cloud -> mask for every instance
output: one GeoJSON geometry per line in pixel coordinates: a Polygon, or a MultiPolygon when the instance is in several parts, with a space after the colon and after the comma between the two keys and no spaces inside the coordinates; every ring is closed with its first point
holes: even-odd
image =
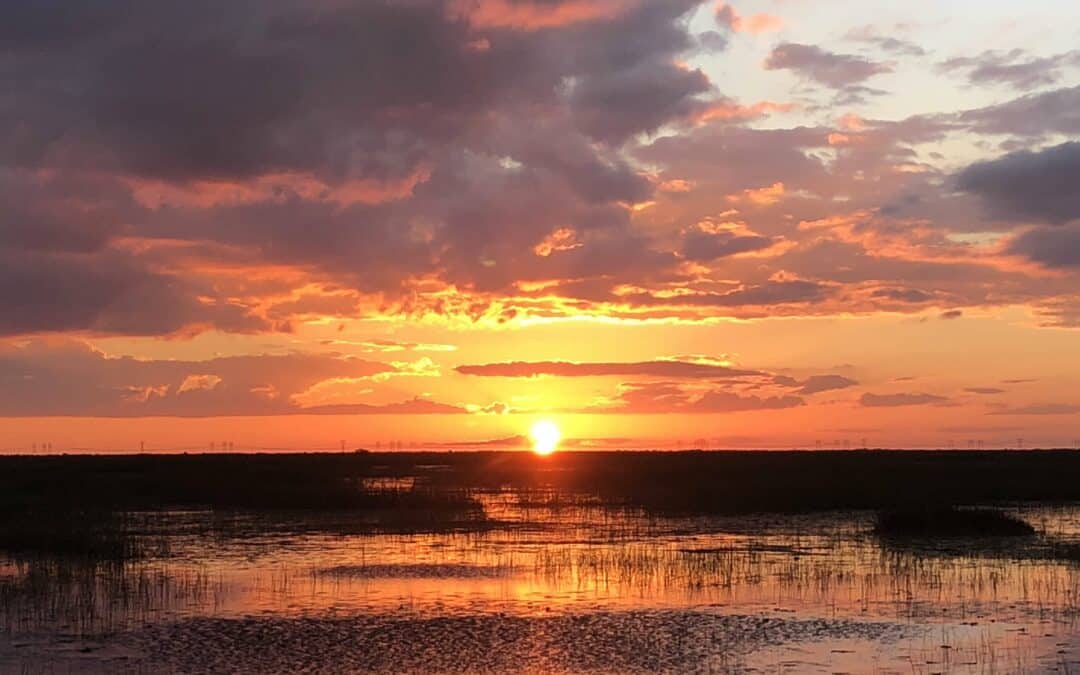
{"type": "Polygon", "coordinates": [[[994,387],[969,387],[964,389],[965,392],[983,395],[994,395],[1004,393],[1008,390],[994,387]]]}
{"type": "Polygon", "coordinates": [[[576,411],[585,413],[648,414],[680,413],[687,414],[709,414],[788,409],[805,405],[805,401],[800,397],[791,395],[769,396],[743,395],[722,389],[688,390],[677,384],[668,382],[622,384],[618,395],[609,401],[576,411]]]}
{"type": "Polygon", "coordinates": [[[653,132],[671,119],[690,119],[701,106],[696,97],[707,92],[710,86],[708,79],[701,70],[684,68],[671,63],[647,62],[616,72],[591,74],[578,80],[569,90],[569,102],[575,122],[591,136],[610,142],[620,142],[639,132],[653,132]]]}
{"type": "Polygon", "coordinates": [[[1080,85],[1072,87],[1023,96],[1003,103],[966,111],[955,116],[960,122],[970,125],[980,132],[991,134],[1013,134],[1026,137],[1040,137],[1049,134],[1060,134],[1073,137],[1080,133],[1080,85]]]}
{"type": "MultiPolygon", "coordinates": [[[[138,359],[109,356],[75,340],[37,340],[15,345],[0,346],[0,417],[36,416],[137,417],[160,416],[199,417],[298,414],[426,414],[465,412],[463,408],[416,399],[401,403],[336,402],[332,404],[319,404],[314,394],[322,383],[341,380],[371,384],[383,376],[400,372],[394,365],[336,355],[315,354],[257,355],[222,357],[201,361],[138,359]]],[[[366,395],[359,391],[352,398],[366,395]]]]}
{"type": "Polygon", "coordinates": [[[1080,414],[1080,405],[1055,403],[1050,403],[1046,404],[1038,404],[1002,409],[987,414],[994,415],[1033,415],[1037,416],[1046,415],[1071,415],[1080,414]]]}
{"type": "Polygon", "coordinates": [[[707,31],[698,35],[698,46],[701,51],[708,53],[722,52],[727,49],[728,43],[728,38],[723,34],[717,31],[707,31]]]}
{"type": "Polygon", "coordinates": [[[178,395],[191,391],[210,391],[217,387],[222,381],[222,378],[216,375],[205,374],[201,375],[189,375],[185,377],[177,390],[178,395]]]}
{"type": "Polygon", "coordinates": [[[690,412],[703,413],[734,412],[757,410],[775,410],[793,408],[805,405],[805,401],[799,397],[790,395],[766,397],[752,396],[744,396],[725,391],[711,391],[706,393],[689,405],[690,412]]]}
{"type": "Polygon", "coordinates": [[[843,389],[860,384],[856,380],[838,375],[831,374],[827,375],[815,375],[808,378],[801,383],[797,393],[804,395],[811,395],[822,392],[843,389]]]}
{"type": "Polygon", "coordinates": [[[939,68],[945,72],[962,72],[972,85],[1003,84],[1022,91],[1053,84],[1060,79],[1062,69],[1071,66],[1080,65],[1080,49],[1045,57],[1032,57],[1022,49],[1014,49],[1009,51],[987,50],[975,57],[954,57],[939,64],[939,68]]]}
{"type": "Polygon", "coordinates": [[[1038,151],[1020,151],[995,159],[976,163],[962,170],[956,177],[957,188],[982,198],[993,217],[1004,219],[1013,218],[1026,218],[1057,224],[1080,218],[1080,191],[1075,190],[1075,177],[1080,174],[1080,142],[1067,142],[1038,151]]]}
{"type": "Polygon", "coordinates": [[[462,374],[486,377],[511,377],[518,378],[543,376],[580,377],[637,376],[692,379],[757,376],[764,374],[758,371],[741,369],[715,363],[667,360],[638,362],[593,362],[582,363],[559,361],[531,362],[513,362],[458,366],[455,370],[462,374]]]}
{"type": "MultiPolygon", "coordinates": [[[[315,5],[297,0],[273,0],[255,7],[194,2],[181,11],[165,2],[116,0],[68,12],[47,11],[29,0],[14,0],[0,8],[6,45],[0,66],[49,86],[10,88],[0,109],[0,264],[3,286],[30,289],[0,306],[0,334],[70,331],[147,335],[286,330],[319,303],[281,301],[287,291],[317,283],[336,290],[327,314],[454,312],[444,297],[415,292],[419,278],[479,296],[511,292],[519,282],[564,277],[618,280],[678,263],[633,231],[628,205],[646,202],[655,189],[621,151],[625,141],[668,125],[696,125],[720,105],[738,105],[717,95],[704,72],[678,65],[679,57],[697,46],[684,21],[697,0],[475,0],[395,3],[352,1],[315,5]],[[538,258],[530,253],[546,236],[571,223],[583,251],[538,258]],[[270,268],[282,285],[272,302],[257,275],[270,268]]],[[[462,298],[462,306],[477,307],[482,298],[462,298]]]]}
{"type": "Polygon", "coordinates": [[[362,352],[379,353],[408,351],[425,352],[452,352],[457,350],[457,345],[430,343],[403,342],[394,340],[380,339],[363,341],[343,340],[331,340],[323,340],[324,345],[359,348],[362,352]]]}
{"type": "Polygon", "coordinates": [[[915,304],[930,302],[935,299],[934,294],[923,290],[912,288],[879,288],[872,291],[871,296],[877,298],[881,298],[899,302],[915,304]]]}
{"type": "Polygon", "coordinates": [[[712,232],[706,232],[699,230],[692,230],[684,236],[682,248],[682,256],[688,260],[701,261],[707,261],[739,254],[763,250],[768,248],[775,243],[774,239],[753,234],[738,234],[726,231],[712,232]]]}
{"type": "Polygon", "coordinates": [[[775,47],[765,62],[765,68],[769,70],[790,70],[804,77],[833,88],[840,89],[861,83],[877,75],[893,71],[888,64],[873,61],[864,57],[830,52],[814,45],[784,42],[775,47]]]}
{"type": "MultiPolygon", "coordinates": [[[[1062,89],[975,110],[882,120],[848,117],[807,100],[738,102],[693,64],[703,40],[720,49],[731,31],[767,25],[722,4],[719,31],[705,39],[691,22],[698,0],[483,0],[396,2],[270,0],[254,4],[187,3],[183,10],[159,0],[113,0],[62,13],[28,0],[13,0],[0,7],[5,46],[0,68],[21,74],[1,93],[0,126],[0,285],[25,290],[0,297],[0,335],[77,334],[187,337],[205,331],[251,333],[300,331],[339,319],[398,318],[499,324],[570,316],[632,321],[775,317],[1027,305],[1060,326],[1074,321],[1067,282],[1026,279],[1002,252],[1037,254],[1039,232],[1021,235],[1013,216],[989,224],[1002,243],[996,250],[952,235],[980,232],[976,192],[953,193],[936,152],[969,131],[977,143],[1034,144],[1077,132],[1077,89],[1062,89]],[[751,123],[776,111],[804,117],[791,129],[751,123]]],[[[868,85],[893,66],[877,58],[788,42],[773,50],[769,62],[834,90],[838,101],[873,95],[868,85]]],[[[395,345],[341,345],[348,352],[395,350],[395,345]]]]}
{"type": "Polygon", "coordinates": [[[784,23],[780,17],[765,13],[757,13],[750,16],[744,17],[737,12],[734,7],[722,0],[717,6],[715,13],[716,20],[719,25],[733,32],[744,32],[752,34],[758,34],[780,30],[784,23]]]}
{"type": "Polygon", "coordinates": [[[1012,254],[1019,255],[1047,267],[1067,269],[1080,267],[1080,227],[1074,225],[1057,227],[1039,227],[1026,230],[1008,241],[1006,251],[1012,254]]]}
{"type": "Polygon", "coordinates": [[[448,15],[454,19],[463,19],[476,28],[501,28],[530,31],[561,27],[578,23],[612,18],[637,4],[639,0],[558,0],[554,2],[541,0],[451,0],[448,4],[448,15]]]}
{"type": "Polygon", "coordinates": [[[862,395],[859,400],[860,405],[867,407],[896,407],[935,404],[944,403],[949,400],[945,397],[923,393],[874,394],[869,392],[862,395]]]}
{"type": "Polygon", "coordinates": [[[460,406],[442,403],[417,397],[402,402],[379,404],[331,404],[308,407],[296,410],[295,414],[323,415],[423,415],[468,414],[467,410],[460,406]]]}
{"type": "Polygon", "coordinates": [[[872,26],[867,25],[850,31],[845,37],[850,40],[872,45],[884,52],[899,56],[917,57],[926,55],[926,50],[913,42],[890,35],[882,35],[872,26]]]}
{"type": "Polygon", "coordinates": [[[18,252],[0,248],[0,287],[20,290],[0,294],[0,335],[16,335],[39,332],[84,330],[99,333],[138,335],[163,335],[181,333],[211,325],[228,331],[252,333],[274,329],[274,324],[240,302],[231,302],[199,279],[157,271],[140,260],[112,251],[91,254],[73,253],[18,252]]]}

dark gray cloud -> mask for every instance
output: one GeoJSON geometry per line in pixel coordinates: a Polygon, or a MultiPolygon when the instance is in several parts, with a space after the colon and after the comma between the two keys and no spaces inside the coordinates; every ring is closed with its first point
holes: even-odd
{"type": "Polygon", "coordinates": [[[765,62],[765,68],[771,70],[786,69],[824,85],[837,89],[857,85],[874,76],[892,71],[892,67],[887,64],[874,61],[860,56],[830,52],[815,45],[792,43],[782,43],[775,47],[765,62]]]}
{"type": "Polygon", "coordinates": [[[635,67],[610,73],[590,75],[577,81],[571,90],[569,102],[577,125],[593,137],[617,143],[639,132],[652,132],[670,120],[687,118],[703,106],[694,98],[709,91],[709,81],[701,70],[686,70],[669,63],[654,63],[646,62],[635,67]]]}
{"type": "Polygon", "coordinates": [[[1009,242],[1006,250],[1010,253],[1023,256],[1046,267],[1067,269],[1080,267],[1080,227],[1073,225],[1055,227],[1039,227],[1028,230],[1015,237],[1009,242]]]}
{"type": "Polygon", "coordinates": [[[1007,51],[987,50],[974,57],[954,57],[939,64],[940,69],[946,72],[962,72],[972,85],[1003,84],[1022,91],[1053,84],[1059,80],[1064,68],[1080,65],[1080,51],[1076,50],[1046,57],[1033,57],[1021,48],[1007,51]]]}
{"type": "Polygon", "coordinates": [[[729,232],[712,233],[695,230],[684,235],[682,250],[683,257],[689,260],[700,261],[707,261],[738,254],[762,250],[771,246],[775,243],[774,239],[757,235],[742,235],[729,232]]]}
{"type": "Polygon", "coordinates": [[[1049,134],[1061,134],[1074,137],[1080,133],[1080,85],[1036,94],[1032,94],[998,104],[963,112],[956,116],[957,121],[970,126],[978,132],[990,134],[1008,134],[1026,137],[1040,137],[1049,134]]]}
{"type": "Polygon", "coordinates": [[[1077,178],[1080,174],[1080,142],[1067,142],[1044,150],[1015,152],[996,159],[974,164],[961,171],[956,178],[957,188],[982,197],[995,219],[1028,219],[1060,224],[1080,217],[1080,191],[1076,190],[1077,178]]]}
{"type": "Polygon", "coordinates": [[[213,326],[232,332],[256,332],[274,329],[273,323],[254,314],[251,307],[230,301],[209,285],[184,275],[159,273],[137,260],[118,252],[45,254],[40,252],[15,252],[0,250],[0,286],[6,290],[0,295],[0,336],[49,331],[90,331],[109,334],[156,335],[171,334],[201,326],[213,326]]]}
{"type": "Polygon", "coordinates": [[[670,113],[683,115],[686,99],[706,91],[708,83],[700,73],[680,75],[662,66],[694,43],[677,20],[697,2],[645,3],[610,20],[577,24],[535,32],[471,26],[468,21],[454,20],[447,3],[434,0],[404,3],[382,0],[314,5],[296,0],[242,1],[225,4],[196,0],[182,9],[163,2],[104,1],[75,11],[60,6],[42,10],[31,0],[12,0],[0,12],[10,42],[0,66],[18,72],[14,92],[0,113],[9,147],[17,160],[37,166],[113,165],[139,174],[173,178],[250,176],[279,171],[313,171],[333,176],[402,175],[494,110],[528,106],[559,107],[562,83],[574,77],[569,105],[582,114],[585,127],[605,138],[653,129],[670,113]],[[596,126],[591,115],[607,110],[617,119],[618,133],[596,126]]]}
{"type": "Polygon", "coordinates": [[[4,48],[0,65],[0,259],[8,262],[4,287],[27,288],[23,298],[5,298],[3,333],[67,330],[151,333],[187,329],[262,330],[288,325],[283,305],[271,322],[233,298],[216,297],[214,280],[193,280],[191,261],[170,260],[163,247],[120,248],[120,238],[198,245],[204,270],[217,263],[290,265],[309,270],[319,281],[381,296],[386,302],[419,303],[407,284],[413,277],[436,277],[469,292],[507,292],[519,281],[603,278],[613,285],[649,269],[665,275],[678,260],[632,232],[627,205],[649,199],[654,188],[622,154],[622,144],[637,134],[689,121],[719,98],[704,73],[675,65],[680,56],[699,47],[682,19],[700,0],[626,4],[596,20],[559,22],[473,21],[468,8],[439,0],[359,0],[316,5],[298,0],[170,3],[106,0],[83,7],[15,0],[0,7],[4,48]],[[532,251],[554,232],[569,225],[575,232],[576,246],[542,258],[532,251]],[[148,305],[160,308],[159,317],[123,317],[148,305]]]}

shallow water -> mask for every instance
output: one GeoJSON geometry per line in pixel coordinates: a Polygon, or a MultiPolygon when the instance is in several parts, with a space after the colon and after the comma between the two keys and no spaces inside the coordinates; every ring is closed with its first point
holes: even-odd
{"type": "Polygon", "coordinates": [[[974,550],[956,543],[913,549],[884,548],[870,533],[870,514],[853,512],[784,517],[660,518],[582,504],[548,507],[508,491],[480,495],[487,516],[498,525],[479,531],[431,534],[347,534],[252,521],[223,535],[208,512],[144,514],[147,536],[168,537],[168,555],[128,564],[71,569],[45,561],[0,563],[1,671],[256,672],[302,670],[321,672],[686,672],[959,673],[1080,672],[1080,566],[1047,559],[1043,541],[1080,541],[1080,508],[1017,509],[1041,534],[1021,548],[974,550]]]}

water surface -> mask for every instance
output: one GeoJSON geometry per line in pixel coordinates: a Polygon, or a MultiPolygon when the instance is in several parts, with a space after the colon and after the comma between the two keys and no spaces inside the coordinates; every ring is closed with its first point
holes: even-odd
{"type": "MultiPolygon", "coordinates": [[[[871,513],[837,512],[801,516],[657,517],[568,498],[495,490],[479,494],[486,526],[417,533],[343,532],[343,528],[250,515],[187,511],[136,513],[144,539],[163,542],[161,554],[134,562],[89,565],[51,560],[4,559],[0,566],[0,611],[6,640],[0,650],[0,669],[5,671],[196,672],[219,671],[412,672],[756,672],[961,673],[1080,672],[1080,566],[1048,556],[1044,541],[1080,541],[1080,507],[1015,509],[1040,532],[1022,545],[954,542],[885,546],[871,532],[871,513]]],[[[412,489],[405,482],[377,489],[412,489]]]]}

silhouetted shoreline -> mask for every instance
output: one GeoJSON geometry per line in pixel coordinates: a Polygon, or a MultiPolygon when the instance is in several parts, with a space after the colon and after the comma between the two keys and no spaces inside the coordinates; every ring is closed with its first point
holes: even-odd
{"type": "Polygon", "coordinates": [[[63,510],[188,508],[323,511],[339,510],[452,513],[467,517],[475,510],[469,492],[504,488],[669,513],[807,512],[840,509],[877,509],[919,506],[982,505],[1017,502],[1065,503],[1080,500],[1080,450],[987,451],[858,451],[683,451],[677,452],[563,451],[547,458],[513,451],[304,454],[232,454],[9,456],[0,458],[0,507],[7,512],[29,509],[63,510]],[[379,482],[408,479],[408,489],[389,489],[379,482]]]}

